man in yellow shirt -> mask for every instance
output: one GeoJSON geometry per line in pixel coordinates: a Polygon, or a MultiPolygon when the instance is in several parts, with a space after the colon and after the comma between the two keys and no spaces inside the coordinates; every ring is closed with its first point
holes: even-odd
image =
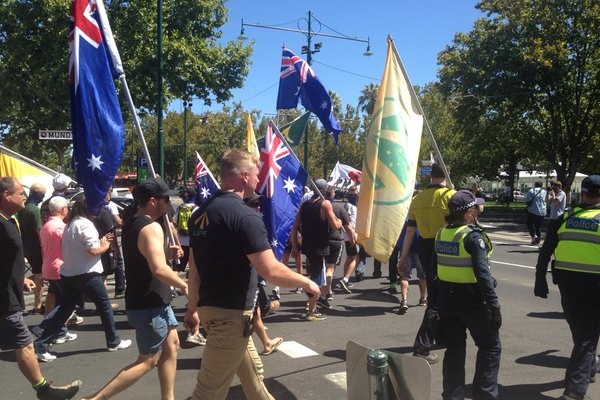
{"type": "MultiPolygon", "coordinates": [[[[435,245],[435,236],[440,228],[445,225],[445,216],[449,214],[448,203],[450,198],[456,191],[447,187],[447,180],[441,166],[434,162],[431,167],[430,178],[431,182],[429,186],[413,198],[410,206],[407,223],[407,229],[402,248],[402,254],[398,262],[398,270],[401,275],[408,276],[408,255],[417,230],[419,234],[419,244],[418,253],[420,261],[425,273],[428,287],[428,294],[431,294],[431,287],[437,275],[434,245],[435,245]]],[[[432,331],[426,321],[427,312],[417,334],[413,348],[413,355],[425,358],[431,365],[439,360],[437,354],[429,352],[434,340],[432,331]]],[[[428,308],[432,306],[428,298],[428,308]]]]}

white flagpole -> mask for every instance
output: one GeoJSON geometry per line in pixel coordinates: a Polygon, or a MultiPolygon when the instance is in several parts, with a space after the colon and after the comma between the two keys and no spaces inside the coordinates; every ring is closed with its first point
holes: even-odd
{"type": "Polygon", "coordinates": [[[427,133],[433,147],[438,157],[448,183],[448,187],[452,188],[454,187],[445,164],[440,150],[436,142],[429,124],[427,119],[421,106],[418,98],[409,77],[407,72],[404,66],[401,58],[395,46],[393,38],[388,34],[388,40],[392,42],[392,46],[394,53],[398,60],[401,69],[403,73],[407,80],[410,91],[417,106],[418,110],[423,117],[427,133]]]}

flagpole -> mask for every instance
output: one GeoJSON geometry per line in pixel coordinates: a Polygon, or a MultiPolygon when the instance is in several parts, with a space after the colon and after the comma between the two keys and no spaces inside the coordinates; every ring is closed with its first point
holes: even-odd
{"type": "MultiPolygon", "coordinates": [[[[292,148],[276,126],[274,122],[272,120],[270,121],[275,129],[274,130],[275,134],[280,138],[286,147],[290,152],[298,161],[298,163],[300,163],[298,157],[292,148]]],[[[307,174],[311,177],[309,179],[312,184],[313,188],[316,188],[315,192],[318,193],[321,198],[324,198],[323,194],[319,191],[314,181],[308,172],[306,170],[307,174]]]]}
{"type": "MultiPolygon", "coordinates": [[[[120,77],[122,87],[125,94],[130,111],[132,115],[135,128],[148,166],[151,177],[156,178],[157,177],[147,145],[135,108],[124,74],[123,73],[120,77]]],[[[172,231],[170,228],[170,222],[166,213],[163,217],[165,225],[165,231],[167,232],[170,243],[175,244],[176,242],[172,231]]],[[[179,259],[175,257],[174,262],[179,265],[179,259]]]]}
{"type": "Polygon", "coordinates": [[[440,150],[436,142],[429,124],[415,91],[408,74],[405,68],[401,58],[395,46],[393,38],[388,34],[387,40],[391,42],[394,53],[398,60],[401,69],[408,82],[409,87],[414,100],[417,106],[418,110],[423,117],[424,123],[426,128],[426,132],[437,155],[443,170],[446,179],[450,188],[454,187],[450,178],[449,173],[445,164],[440,150]]]}

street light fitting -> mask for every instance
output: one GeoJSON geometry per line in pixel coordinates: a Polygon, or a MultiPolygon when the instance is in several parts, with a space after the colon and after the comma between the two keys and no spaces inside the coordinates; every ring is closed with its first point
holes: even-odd
{"type": "Polygon", "coordinates": [[[363,54],[364,56],[369,57],[373,55],[372,51],[371,53],[370,43],[370,39],[369,37],[367,44],[367,48],[365,52],[363,54]]]}
{"type": "Polygon", "coordinates": [[[248,39],[249,38],[245,35],[244,24],[243,19],[242,19],[240,35],[236,38],[240,41],[244,41],[248,39]]]}

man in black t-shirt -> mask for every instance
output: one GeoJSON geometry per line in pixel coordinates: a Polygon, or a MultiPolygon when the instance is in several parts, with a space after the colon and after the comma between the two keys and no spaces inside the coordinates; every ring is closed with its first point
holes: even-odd
{"type": "MultiPolygon", "coordinates": [[[[166,258],[164,249],[165,239],[161,225],[156,220],[166,215],[170,207],[169,188],[161,178],[150,178],[139,183],[132,192],[139,205],[136,214],[125,221],[122,231],[122,244],[124,260],[127,266],[126,277],[128,283],[125,294],[125,300],[129,324],[135,328],[139,355],[135,362],[119,372],[109,383],[93,396],[84,399],[108,399],[132,385],[155,366],[159,365],[160,376],[172,379],[160,379],[161,398],[174,398],[174,384],[179,346],[179,341],[176,329],[178,324],[170,304],[171,298],[170,285],[180,288],[187,297],[188,286],[169,265],[166,258]]],[[[173,258],[182,254],[175,254],[180,248],[176,246],[169,246],[173,258]]]]}
{"type": "Polygon", "coordinates": [[[69,385],[61,387],[53,386],[42,376],[34,350],[32,337],[23,319],[22,312],[25,306],[23,294],[23,290],[31,291],[35,286],[32,280],[25,278],[25,265],[23,253],[23,246],[18,223],[12,216],[25,207],[25,197],[22,185],[15,179],[11,177],[0,177],[0,260],[0,316],[0,350],[14,350],[19,368],[37,393],[37,399],[69,399],[75,395],[79,389],[81,381],[74,381],[69,385]]]}
{"type": "Polygon", "coordinates": [[[196,387],[192,396],[193,400],[218,400],[226,398],[232,378],[237,374],[247,397],[253,399],[273,399],[263,382],[263,366],[252,340],[252,318],[257,292],[257,273],[272,284],[293,288],[302,288],[309,294],[316,296],[319,292],[318,287],[308,279],[292,271],[276,259],[267,238],[266,228],[258,213],[245,205],[242,199],[254,193],[258,182],[258,159],[253,155],[243,150],[233,149],[225,152],[220,165],[222,189],[193,213],[188,224],[190,239],[190,264],[188,280],[190,295],[184,321],[188,330],[196,330],[200,321],[208,334],[196,387]]]}

